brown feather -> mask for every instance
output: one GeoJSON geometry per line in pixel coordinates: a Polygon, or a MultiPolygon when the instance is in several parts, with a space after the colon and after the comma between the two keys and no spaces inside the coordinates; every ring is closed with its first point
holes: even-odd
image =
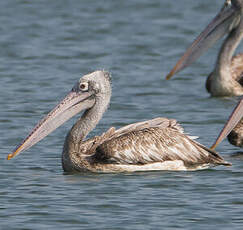
{"type": "Polygon", "coordinates": [[[200,164],[221,164],[230,165],[222,159],[216,152],[210,150],[198,143],[192,140],[178,129],[178,125],[174,120],[164,119],[165,122],[155,127],[150,127],[142,129],[135,129],[129,132],[124,133],[116,137],[106,141],[97,147],[95,154],[91,157],[97,162],[104,161],[108,163],[125,164],[145,164],[159,162],[181,160],[187,165],[200,164]],[[164,126],[166,122],[168,126],[164,126]]]}

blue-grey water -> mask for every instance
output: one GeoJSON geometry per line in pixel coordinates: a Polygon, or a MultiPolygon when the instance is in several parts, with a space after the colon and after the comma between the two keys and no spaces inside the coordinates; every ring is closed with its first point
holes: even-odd
{"type": "Polygon", "coordinates": [[[112,126],[119,127],[134,122],[161,116],[177,119],[191,135],[200,136],[199,142],[207,146],[212,144],[237,101],[237,98],[211,98],[204,88],[206,77],[212,69],[220,43],[218,44],[192,66],[166,82],[165,76],[184,50],[222,6],[224,0],[218,1],[204,0],[200,1],[190,0],[137,0],[121,1],[105,0],[59,1],[39,0],[1,0],[0,5],[0,163],[0,229],[172,229],[243,229],[243,155],[235,154],[241,150],[224,141],[217,149],[227,161],[232,162],[232,167],[218,167],[206,170],[191,172],[153,172],[126,174],[64,174],[61,165],[61,153],[65,135],[76,119],[71,120],[33,147],[12,160],[7,162],[6,157],[27,134],[40,118],[56,105],[72,87],[79,77],[94,70],[103,69],[111,71],[113,79],[113,93],[110,106],[100,123],[90,135],[98,135],[112,126]]]}

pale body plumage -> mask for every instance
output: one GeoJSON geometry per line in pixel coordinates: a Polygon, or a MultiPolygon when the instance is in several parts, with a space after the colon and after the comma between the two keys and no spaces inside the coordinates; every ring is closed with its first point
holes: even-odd
{"type": "Polygon", "coordinates": [[[13,157],[37,142],[72,116],[67,113],[76,114],[82,110],[86,110],[69,132],[65,140],[62,157],[63,170],[68,172],[75,171],[109,172],[161,170],[194,170],[200,168],[208,167],[211,165],[230,165],[215,152],[198,143],[183,133],[183,129],[178,125],[176,121],[165,118],[158,118],[129,125],[117,130],[111,128],[101,136],[97,136],[87,140],[84,140],[87,135],[98,123],[106,109],[109,103],[111,95],[111,89],[109,73],[102,71],[97,71],[81,78],[64,100],[57,106],[41,121],[37,125],[31,133],[13,153],[9,155],[9,159],[13,157]],[[44,129],[46,133],[39,138],[38,136],[44,132],[44,129]],[[66,118],[67,114],[70,117],[66,118]],[[61,114],[65,114],[65,117],[61,114]]]}

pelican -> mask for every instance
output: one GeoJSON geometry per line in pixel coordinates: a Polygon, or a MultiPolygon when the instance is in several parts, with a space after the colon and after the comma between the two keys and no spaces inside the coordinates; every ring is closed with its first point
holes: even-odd
{"type": "Polygon", "coordinates": [[[227,0],[218,14],[209,24],[205,29],[196,39],[179,60],[165,79],[170,79],[174,75],[194,62],[205,51],[209,48],[218,40],[226,34],[229,34],[222,45],[213,72],[208,77],[206,83],[206,90],[213,96],[238,96],[243,95],[243,53],[239,54],[233,57],[235,51],[243,37],[243,0],[227,0]]]}
{"type": "Polygon", "coordinates": [[[103,71],[98,71],[82,76],[64,99],[39,122],[31,132],[13,152],[9,154],[7,159],[10,159],[34,145],[65,122],[76,114],[84,110],[82,115],[73,126],[66,136],[62,156],[62,162],[63,170],[67,172],[81,172],[85,171],[98,172],[128,172],[158,170],[193,170],[206,167],[220,165],[230,165],[217,153],[196,142],[183,133],[182,127],[173,119],[161,118],[157,118],[142,122],[131,124],[117,130],[112,127],[100,136],[96,136],[92,138],[85,140],[86,135],[95,128],[109,104],[111,96],[111,82],[110,73],[103,71]]]}
{"type": "Polygon", "coordinates": [[[215,142],[211,148],[214,149],[215,149],[220,142],[227,136],[230,143],[234,145],[239,147],[243,147],[243,118],[242,120],[243,114],[243,96],[233,111],[225,125],[215,142]]]}

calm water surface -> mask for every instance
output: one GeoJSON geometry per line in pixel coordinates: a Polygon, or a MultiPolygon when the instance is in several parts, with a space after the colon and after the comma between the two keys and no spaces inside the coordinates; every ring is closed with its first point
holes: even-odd
{"type": "Polygon", "coordinates": [[[137,121],[163,116],[177,119],[184,126],[186,132],[200,137],[199,141],[207,146],[211,145],[236,102],[237,98],[210,98],[204,87],[206,77],[212,70],[219,44],[205,55],[196,63],[169,81],[164,80],[166,74],[189,44],[220,8],[224,0],[212,1],[178,0],[174,1],[158,0],[103,1],[99,0],[68,1],[28,0],[2,0],[0,4],[0,107],[0,229],[232,229],[243,229],[243,156],[235,153],[241,150],[224,141],[217,149],[227,161],[234,163],[232,167],[218,167],[208,170],[192,172],[154,172],[127,174],[64,174],[61,167],[61,153],[65,135],[75,120],[71,120],[38,144],[11,161],[5,161],[6,157],[38,121],[42,117],[68,92],[81,75],[99,69],[109,70],[113,76],[113,93],[110,107],[100,123],[91,135],[101,134],[111,126],[119,127],[137,121]]]}

